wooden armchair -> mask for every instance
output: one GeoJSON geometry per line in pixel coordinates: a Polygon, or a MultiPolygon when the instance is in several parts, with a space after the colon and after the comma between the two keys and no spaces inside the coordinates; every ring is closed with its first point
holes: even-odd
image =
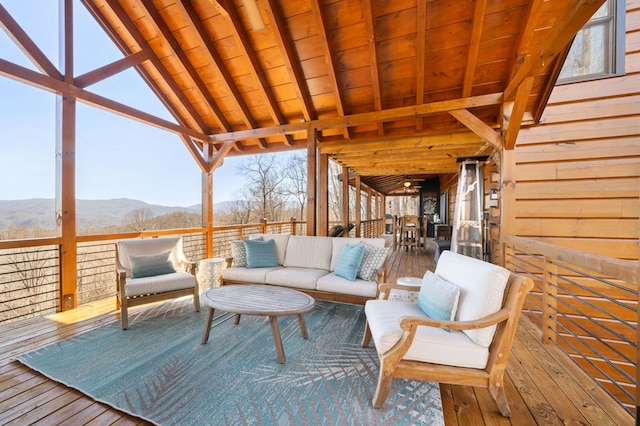
{"type": "Polygon", "coordinates": [[[128,307],[179,297],[192,295],[195,311],[199,311],[200,307],[199,296],[199,289],[195,275],[195,262],[188,261],[183,252],[182,237],[176,237],[155,238],[122,240],[116,243],[116,280],[117,308],[121,310],[121,317],[122,329],[128,329],[128,307]]]}
{"type": "MultiPolygon", "coordinates": [[[[505,393],[503,377],[524,301],[533,284],[530,279],[504,270],[508,274],[500,308],[494,312],[472,320],[452,321],[428,318],[414,303],[385,300],[392,288],[417,291],[421,288],[390,284],[382,284],[379,291],[383,300],[368,301],[365,307],[367,325],[362,344],[366,347],[373,336],[380,361],[380,369],[377,387],[372,403],[378,409],[384,404],[394,378],[429,381],[488,388],[502,415],[508,418],[511,414],[505,393]],[[482,341],[471,341],[481,329],[483,334],[482,341]],[[493,337],[485,334],[495,326],[493,337]]],[[[482,282],[483,276],[491,278],[491,271],[477,273],[473,266],[478,262],[487,263],[451,252],[445,252],[436,270],[436,276],[443,262],[444,276],[450,280],[457,274],[463,286],[476,274],[482,282]]],[[[460,305],[471,302],[476,303],[480,293],[475,293],[476,288],[462,288],[460,295],[460,305]]]]}

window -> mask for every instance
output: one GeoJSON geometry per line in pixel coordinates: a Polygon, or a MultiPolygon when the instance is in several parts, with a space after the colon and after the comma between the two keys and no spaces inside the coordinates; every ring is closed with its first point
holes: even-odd
{"type": "Polygon", "coordinates": [[[607,0],[594,15],[576,35],[559,76],[558,83],[565,83],[589,80],[605,77],[624,74],[624,34],[625,4],[624,0],[607,0]]]}

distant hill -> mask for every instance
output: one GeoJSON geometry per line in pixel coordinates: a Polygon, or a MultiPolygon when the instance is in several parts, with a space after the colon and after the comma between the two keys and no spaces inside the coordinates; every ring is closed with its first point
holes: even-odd
{"type": "MultiPolygon", "coordinates": [[[[89,227],[101,227],[119,224],[132,211],[140,209],[146,209],[154,216],[159,216],[177,211],[195,213],[200,213],[201,209],[200,204],[187,207],[154,205],[138,200],[123,198],[119,199],[99,200],[76,200],[78,226],[82,228],[89,227]]],[[[55,200],[35,198],[22,200],[0,200],[0,230],[6,229],[12,225],[39,226],[47,228],[55,227],[55,200]]],[[[214,211],[222,212],[228,209],[232,202],[214,203],[214,211]]]]}

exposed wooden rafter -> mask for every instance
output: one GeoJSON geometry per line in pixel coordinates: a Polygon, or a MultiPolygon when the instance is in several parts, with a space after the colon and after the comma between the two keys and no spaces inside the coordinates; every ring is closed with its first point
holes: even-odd
{"type": "Polygon", "coordinates": [[[284,20],[279,15],[277,3],[275,0],[258,0],[262,3],[266,4],[265,10],[268,15],[278,47],[282,54],[282,58],[285,62],[286,69],[299,101],[304,119],[308,122],[316,118],[316,115],[305,80],[304,81],[298,60],[296,59],[295,50],[290,39],[286,33],[285,28],[283,24],[284,20]]]}
{"type": "Polygon", "coordinates": [[[484,23],[484,19],[486,11],[487,0],[476,0],[473,17],[471,35],[469,42],[469,51],[468,51],[462,91],[462,97],[469,97],[472,93],[473,81],[477,63],[484,23]]]}
{"type": "MultiPolygon", "coordinates": [[[[424,103],[425,79],[425,61],[427,13],[427,0],[418,0],[417,9],[417,24],[416,47],[416,61],[417,65],[416,72],[416,105],[420,105],[424,103]]],[[[416,120],[416,131],[419,132],[423,130],[423,121],[421,117],[416,120]]]]}
{"type": "MultiPolygon", "coordinates": [[[[280,125],[285,123],[285,119],[270,88],[264,72],[261,68],[259,61],[244,30],[240,26],[241,19],[235,8],[230,4],[229,0],[210,0],[213,5],[226,17],[234,37],[239,47],[242,51],[248,62],[250,71],[256,83],[257,88],[264,100],[267,108],[275,124],[280,125]]],[[[282,135],[286,145],[293,146],[293,141],[290,135],[282,135]]]]}
{"type": "MultiPolygon", "coordinates": [[[[344,103],[336,75],[336,63],[334,51],[331,47],[332,43],[332,37],[326,26],[323,8],[319,0],[311,0],[312,11],[315,18],[318,29],[323,40],[323,54],[328,70],[328,76],[331,82],[332,93],[335,99],[337,114],[340,116],[345,116],[344,103]]],[[[349,129],[346,127],[342,129],[345,139],[350,139],[349,129]]]]}
{"type": "MultiPolygon", "coordinates": [[[[366,30],[368,35],[367,46],[369,54],[371,78],[371,86],[373,93],[373,105],[375,111],[382,111],[382,98],[380,84],[375,34],[375,28],[373,16],[372,4],[371,0],[363,0],[363,8],[366,30]]],[[[382,122],[378,122],[378,134],[382,136],[384,133],[384,127],[382,122]]]]}

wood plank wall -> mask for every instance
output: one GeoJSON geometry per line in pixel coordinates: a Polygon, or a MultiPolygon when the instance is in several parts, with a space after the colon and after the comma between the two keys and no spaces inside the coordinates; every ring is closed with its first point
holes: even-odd
{"type": "MultiPolygon", "coordinates": [[[[626,5],[625,75],[592,81],[555,86],[539,125],[521,130],[515,147],[516,169],[515,231],[517,236],[537,238],[550,243],[622,259],[638,260],[640,167],[640,0],[628,0],[626,5]]],[[[590,365],[585,365],[573,346],[557,342],[626,405],[633,407],[634,402],[621,393],[590,365]]],[[[592,298],[591,303],[607,312],[623,317],[625,312],[613,303],[601,298],[592,298]]],[[[569,324],[566,331],[588,339],[583,330],[569,324]]],[[[633,393],[633,384],[622,378],[616,378],[633,393]]],[[[597,281],[581,279],[582,285],[597,287],[597,281]]],[[[537,287],[529,297],[531,301],[542,296],[537,287]]],[[[615,362],[617,357],[610,351],[603,351],[605,357],[615,362]]],[[[540,312],[532,312],[531,319],[540,325],[540,312]]],[[[612,328],[624,334],[624,328],[612,323],[612,328]]],[[[634,377],[636,367],[627,365],[630,375],[634,377]]],[[[566,288],[576,294],[583,294],[579,289],[566,288]]],[[[568,308],[559,307],[560,311],[569,316],[568,308]]],[[[609,297],[618,298],[614,291],[608,290],[609,297]]],[[[600,318],[596,310],[589,314],[600,318]]],[[[622,344],[613,338],[612,345],[622,344]]],[[[562,287],[571,287],[564,283],[558,283],[562,287]]]]}
{"type": "Polygon", "coordinates": [[[638,260],[638,239],[640,155],[640,0],[627,0],[625,76],[557,86],[552,93],[539,125],[521,130],[516,146],[516,232],[518,236],[542,238],[551,243],[624,259],[638,260]]]}

